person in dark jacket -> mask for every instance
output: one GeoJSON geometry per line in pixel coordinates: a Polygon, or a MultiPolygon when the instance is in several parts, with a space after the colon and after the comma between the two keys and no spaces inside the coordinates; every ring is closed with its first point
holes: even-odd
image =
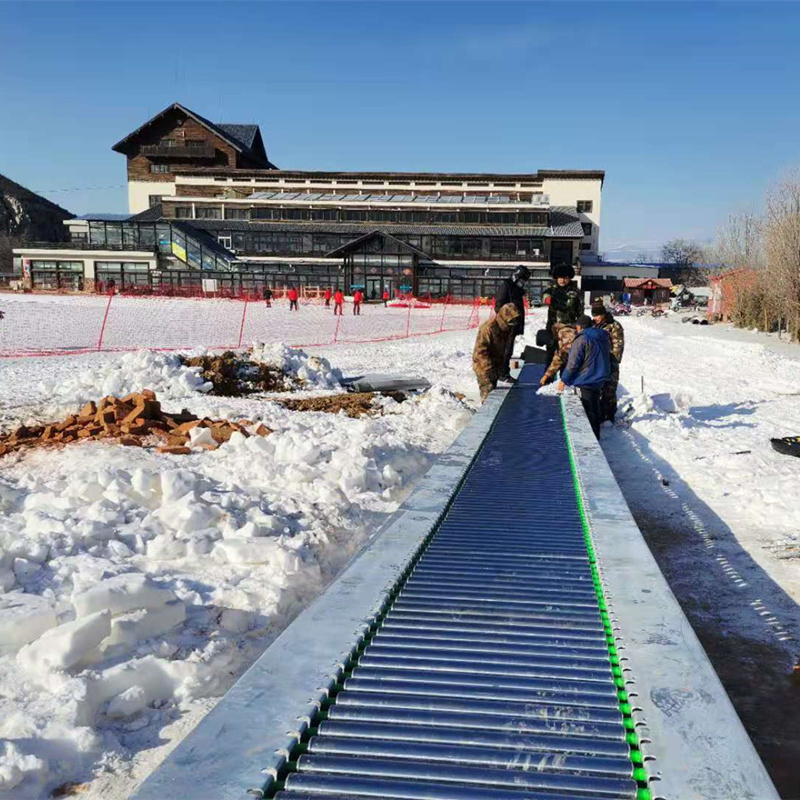
{"type": "Polygon", "coordinates": [[[624,331],[621,325],[605,307],[602,301],[598,299],[592,302],[591,313],[595,327],[605,330],[609,333],[611,349],[611,372],[609,380],[604,384],[601,394],[601,413],[603,421],[609,421],[614,422],[617,410],[617,392],[620,375],[620,365],[624,350],[624,331]]]}
{"type": "Polygon", "coordinates": [[[273,294],[271,289],[267,286],[264,286],[262,292],[262,297],[265,302],[266,307],[271,309],[271,303],[273,294]]]}
{"type": "Polygon", "coordinates": [[[555,267],[552,271],[553,282],[543,293],[542,300],[548,308],[548,314],[546,328],[550,335],[550,340],[547,346],[547,364],[551,362],[557,351],[556,325],[565,325],[572,326],[575,322],[584,312],[584,305],[580,290],[574,281],[575,273],[573,266],[561,264],[555,267]]]}
{"type": "Polygon", "coordinates": [[[516,336],[524,334],[525,305],[524,307],[525,286],[530,277],[530,272],[524,265],[519,265],[509,278],[504,279],[499,286],[496,294],[494,307],[497,312],[509,303],[513,304],[517,309],[520,315],[520,320],[517,324],[517,328],[508,338],[506,344],[506,352],[499,376],[499,380],[506,380],[509,376],[509,367],[516,336]]]}
{"type": "Polygon", "coordinates": [[[558,385],[559,391],[563,391],[566,386],[573,386],[579,389],[582,404],[595,435],[599,439],[601,419],[600,398],[603,385],[608,381],[611,373],[610,358],[611,341],[608,332],[600,328],[595,328],[591,318],[585,315],[579,318],[575,324],[577,334],[569,351],[566,367],[561,371],[561,379],[558,385]]]}

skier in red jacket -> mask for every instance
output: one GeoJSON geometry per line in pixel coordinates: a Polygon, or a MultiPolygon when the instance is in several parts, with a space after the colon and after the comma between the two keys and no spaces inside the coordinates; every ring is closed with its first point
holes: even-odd
{"type": "Polygon", "coordinates": [[[390,294],[388,290],[389,289],[384,289],[382,297],[384,307],[386,307],[388,302],[390,298],[390,294]]]}
{"type": "Polygon", "coordinates": [[[360,289],[357,289],[354,294],[353,301],[354,302],[353,309],[353,315],[360,315],[361,311],[361,305],[364,298],[363,294],[360,289]]]}
{"type": "Polygon", "coordinates": [[[339,289],[337,289],[334,295],[334,315],[338,314],[341,315],[343,314],[343,307],[344,297],[343,292],[339,289]]]}
{"type": "Polygon", "coordinates": [[[287,292],[287,297],[290,303],[290,311],[299,311],[299,296],[297,290],[292,286],[290,286],[287,292]]]}
{"type": "Polygon", "coordinates": [[[329,286],[325,291],[324,296],[325,303],[325,307],[329,307],[332,296],[332,290],[329,286]]]}

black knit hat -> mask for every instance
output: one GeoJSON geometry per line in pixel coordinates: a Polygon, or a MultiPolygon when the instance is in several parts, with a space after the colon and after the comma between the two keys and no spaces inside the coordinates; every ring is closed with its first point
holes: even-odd
{"type": "Polygon", "coordinates": [[[584,329],[592,328],[594,324],[592,318],[584,314],[576,320],[576,326],[579,326],[584,329]]]}
{"type": "Polygon", "coordinates": [[[574,278],[575,274],[574,268],[571,265],[563,264],[555,267],[552,271],[553,278],[565,277],[571,280],[574,278]]]}
{"type": "Polygon", "coordinates": [[[593,317],[596,316],[605,315],[607,312],[606,308],[602,300],[596,298],[591,305],[591,314],[593,317]]]}

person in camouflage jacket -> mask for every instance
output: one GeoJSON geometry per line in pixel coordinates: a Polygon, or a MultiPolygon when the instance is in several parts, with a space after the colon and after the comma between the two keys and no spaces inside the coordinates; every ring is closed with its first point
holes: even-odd
{"type": "Polygon", "coordinates": [[[573,325],[584,312],[584,306],[581,292],[574,280],[574,269],[568,265],[561,265],[554,268],[553,275],[555,282],[546,289],[543,295],[543,301],[548,307],[548,327],[554,335],[553,326],[557,324],[573,325]]]}
{"type": "Polygon", "coordinates": [[[478,331],[473,354],[473,368],[477,378],[482,403],[489,393],[496,388],[498,379],[502,377],[506,351],[509,338],[514,337],[522,324],[523,318],[518,309],[513,303],[508,303],[500,308],[494,317],[482,324],[478,331]]]}
{"type": "Polygon", "coordinates": [[[608,332],[611,340],[611,377],[603,386],[600,399],[601,409],[601,419],[613,422],[617,412],[617,392],[620,374],[620,365],[624,350],[624,331],[621,325],[605,307],[601,300],[597,300],[592,303],[591,311],[595,327],[602,328],[608,332]]]}
{"type": "Polygon", "coordinates": [[[562,324],[556,323],[553,327],[553,338],[555,345],[555,351],[549,365],[540,381],[540,385],[543,386],[553,381],[561,369],[566,365],[570,349],[577,335],[577,331],[573,325],[562,324]]]}

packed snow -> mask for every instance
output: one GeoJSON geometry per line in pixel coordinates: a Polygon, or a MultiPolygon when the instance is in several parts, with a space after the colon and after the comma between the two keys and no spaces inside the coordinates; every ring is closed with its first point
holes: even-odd
{"type": "MultiPolygon", "coordinates": [[[[196,369],[184,367],[176,355],[147,352],[0,361],[4,425],[74,410],[90,398],[154,388],[165,407],[186,408],[199,415],[261,421],[274,431],[269,437],[235,435],[217,450],[178,457],[98,442],[8,456],[0,465],[0,640],[0,741],[0,797],[39,798],[66,782],[96,778],[91,788],[104,796],[128,796],[131,774],[141,778],[164,754],[154,745],[175,725],[190,727],[362,545],[469,420],[476,396],[470,377],[463,374],[471,334],[444,334],[460,341],[446,345],[447,354],[460,353],[458,366],[443,372],[429,392],[403,403],[382,398],[383,415],[371,418],[289,411],[264,397],[224,398],[212,395],[196,369]],[[454,394],[466,389],[467,403],[454,394]]],[[[278,366],[303,382],[309,394],[339,389],[343,371],[331,365],[336,353],[309,353],[273,344],[255,344],[253,358],[278,366]]],[[[349,371],[369,372],[377,358],[408,374],[424,374],[427,364],[440,358],[442,343],[430,341],[352,347],[345,360],[349,371]]]]}
{"type": "MultiPolygon", "coordinates": [[[[33,800],[68,782],[86,782],[80,795],[88,800],[123,800],[306,604],[339,572],[468,421],[478,397],[470,359],[475,330],[392,342],[338,345],[297,351],[274,343],[256,344],[255,356],[304,380],[309,393],[336,391],[345,375],[392,371],[432,381],[432,390],[403,404],[384,397],[384,415],[358,419],[315,412],[291,412],[264,397],[225,398],[212,395],[196,370],[182,366],[175,355],[146,352],[0,360],[0,425],[56,417],[100,396],[153,388],[170,411],[185,407],[197,415],[262,422],[275,432],[266,438],[235,436],[218,450],[177,457],[100,442],[14,453],[0,463],[0,799],[33,800]]],[[[744,341],[722,327],[683,327],[672,320],[622,319],[628,337],[621,379],[621,421],[602,430],[602,445],[636,517],[673,530],[688,530],[691,537],[675,560],[721,628],[779,644],[789,666],[800,634],[800,538],[796,511],[800,461],[772,452],[768,437],[800,432],[800,370],[792,353],[763,336],[744,341]]],[[[526,338],[532,342],[542,311],[529,317],[526,338]]]]}

